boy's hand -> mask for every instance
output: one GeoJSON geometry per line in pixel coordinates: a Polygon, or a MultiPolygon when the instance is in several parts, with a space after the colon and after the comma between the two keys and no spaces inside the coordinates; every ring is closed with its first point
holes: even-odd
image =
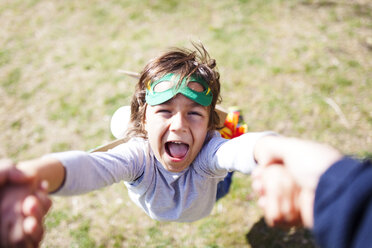
{"type": "Polygon", "coordinates": [[[264,168],[259,167],[254,170],[253,177],[253,188],[259,195],[259,206],[263,209],[266,222],[269,226],[286,227],[302,225],[300,210],[298,205],[299,201],[300,189],[292,177],[284,167],[280,165],[271,165],[271,166],[264,168]]]}
{"type": "Polygon", "coordinates": [[[47,212],[51,206],[51,202],[48,197],[46,191],[46,186],[35,189],[35,180],[33,177],[25,175],[16,169],[11,161],[7,160],[0,160],[0,232],[1,236],[0,243],[0,247],[37,247],[42,238],[43,230],[42,221],[43,217],[47,212]]]}

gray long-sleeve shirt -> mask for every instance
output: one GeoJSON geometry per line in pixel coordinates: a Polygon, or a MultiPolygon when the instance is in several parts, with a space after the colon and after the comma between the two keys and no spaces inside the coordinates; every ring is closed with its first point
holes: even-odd
{"type": "Polygon", "coordinates": [[[147,140],[139,138],[135,138],[126,143],[122,144],[107,152],[88,153],[79,151],[75,151],[51,154],[54,157],[61,161],[66,170],[65,182],[55,194],[60,195],[71,195],[85,193],[123,180],[128,189],[130,198],[152,218],[161,221],[189,222],[198,220],[210,214],[216,200],[217,185],[226,175],[227,171],[238,171],[249,174],[256,165],[253,152],[257,139],[272,132],[248,133],[231,140],[222,139],[217,132],[210,132],[200,152],[190,166],[182,172],[168,172],[155,157],[147,140]]]}

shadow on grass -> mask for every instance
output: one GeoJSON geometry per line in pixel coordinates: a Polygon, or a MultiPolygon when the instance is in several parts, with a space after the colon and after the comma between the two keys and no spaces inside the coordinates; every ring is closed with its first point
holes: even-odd
{"type": "Polygon", "coordinates": [[[276,228],[271,228],[267,226],[263,218],[261,218],[258,222],[254,224],[250,231],[246,235],[246,239],[252,248],[295,248],[299,247],[306,248],[316,248],[317,246],[314,240],[310,231],[306,229],[302,228],[290,229],[288,230],[276,228]]]}

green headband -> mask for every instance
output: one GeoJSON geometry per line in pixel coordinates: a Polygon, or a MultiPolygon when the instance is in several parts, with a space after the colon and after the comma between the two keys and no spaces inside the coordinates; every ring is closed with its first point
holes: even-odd
{"type": "Polygon", "coordinates": [[[175,96],[180,93],[199,104],[203,106],[209,106],[211,103],[213,98],[212,93],[209,86],[205,80],[200,77],[193,75],[184,78],[178,88],[177,84],[179,80],[179,75],[174,74],[170,73],[165,75],[161,78],[152,83],[149,81],[147,85],[146,94],[146,101],[150,106],[161,104],[169,100],[175,96]],[[173,87],[161,92],[157,92],[153,89],[156,85],[165,81],[169,81],[174,83],[173,87]],[[200,92],[193,90],[187,86],[189,82],[195,82],[199,83],[204,87],[204,91],[200,92]]]}

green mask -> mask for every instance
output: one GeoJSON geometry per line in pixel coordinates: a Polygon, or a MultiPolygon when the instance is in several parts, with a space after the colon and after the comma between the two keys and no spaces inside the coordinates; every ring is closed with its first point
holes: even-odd
{"type": "Polygon", "coordinates": [[[209,106],[211,103],[213,98],[212,93],[209,86],[205,80],[200,77],[193,75],[184,78],[178,88],[177,84],[179,80],[179,75],[170,73],[165,75],[161,78],[152,83],[149,81],[147,85],[146,94],[146,102],[152,106],[161,104],[169,100],[175,96],[180,93],[199,104],[203,106],[209,106]],[[195,82],[203,87],[203,90],[197,91],[189,87],[189,82],[195,82]],[[154,87],[163,82],[170,82],[168,83],[164,83],[163,90],[158,90],[154,87]]]}

